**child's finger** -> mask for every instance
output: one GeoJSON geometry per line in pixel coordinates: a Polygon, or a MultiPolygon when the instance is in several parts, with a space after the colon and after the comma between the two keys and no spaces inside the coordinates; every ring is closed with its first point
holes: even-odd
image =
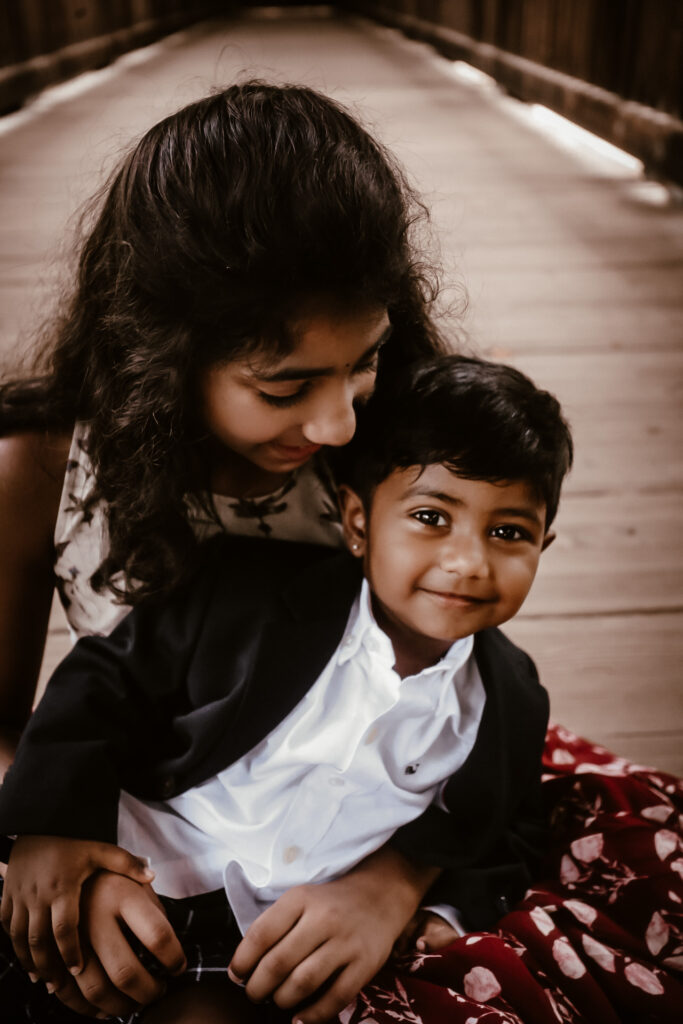
{"type": "Polygon", "coordinates": [[[52,930],[57,947],[64,963],[70,973],[77,975],[82,970],[83,964],[78,930],[79,920],[79,899],[65,894],[56,898],[52,906],[52,930]]]}
{"type": "Polygon", "coordinates": [[[433,919],[428,922],[423,929],[423,933],[416,942],[416,946],[420,951],[435,952],[442,949],[456,940],[461,934],[443,919],[433,919]]]}
{"type": "Polygon", "coordinates": [[[261,914],[248,930],[233,955],[228,971],[232,979],[246,980],[266,953],[286,935],[290,932],[300,918],[302,911],[301,904],[289,898],[287,892],[282,898],[261,914]]]}
{"type": "Polygon", "coordinates": [[[55,996],[65,1005],[75,1012],[87,1017],[95,1017],[99,1012],[98,1008],[86,1000],[80,991],[75,979],[65,971],[63,976],[56,985],[54,991],[55,996]]]}
{"type": "MultiPolygon", "coordinates": [[[[307,988],[298,998],[284,1004],[277,1004],[288,1006],[294,1005],[313,992],[328,979],[332,971],[339,966],[338,962],[329,966],[327,973],[318,979],[320,965],[311,959],[311,954],[325,947],[329,955],[330,945],[326,940],[329,936],[326,930],[307,925],[303,928],[300,921],[260,959],[248,980],[246,990],[248,997],[256,1003],[275,995],[305,960],[308,965],[307,969],[297,975],[298,982],[307,988]],[[311,976],[308,980],[310,984],[306,985],[306,975],[310,972],[311,976]]],[[[325,954],[321,952],[321,961],[323,965],[327,962],[325,954]]]]}
{"type": "Polygon", "coordinates": [[[90,846],[89,857],[91,870],[98,868],[104,869],[114,873],[126,876],[137,882],[144,884],[151,882],[154,878],[154,872],[144,860],[131,854],[127,851],[111,844],[93,842],[90,846]]]}
{"type": "Polygon", "coordinates": [[[418,912],[411,918],[394,944],[392,951],[393,956],[401,956],[406,954],[414,948],[419,931],[423,916],[422,912],[418,912]]]}
{"type": "MultiPolygon", "coordinates": [[[[90,1008],[89,1015],[93,1016],[100,1012],[105,1012],[113,1016],[128,1016],[136,1007],[136,1003],[117,988],[96,956],[91,955],[85,959],[82,973],[76,979],[69,975],[69,981],[55,993],[61,1001],[74,1010],[82,998],[90,1008]],[[73,985],[78,987],[78,994],[74,993],[73,985]]],[[[161,994],[163,989],[160,985],[156,991],[161,994]]],[[[113,929],[109,937],[115,935],[113,929]]]]}
{"type": "Polygon", "coordinates": [[[336,1017],[355,997],[368,979],[353,965],[349,965],[338,976],[327,990],[316,1000],[304,1009],[295,1013],[294,1020],[298,1024],[325,1024],[336,1017]]]}
{"type": "Polygon", "coordinates": [[[287,1009],[299,1005],[319,991],[323,985],[330,983],[331,979],[348,966],[345,962],[340,962],[340,954],[334,942],[326,942],[312,951],[309,955],[301,958],[299,963],[290,971],[279,986],[273,991],[273,999],[280,1008],[287,1009]]]}
{"type": "Polygon", "coordinates": [[[187,962],[182,946],[163,910],[155,905],[142,905],[138,902],[128,900],[122,905],[121,916],[129,928],[150,953],[172,974],[180,973],[185,969],[187,962]]]}
{"type": "Polygon", "coordinates": [[[121,994],[139,1004],[146,1005],[160,997],[165,990],[165,983],[152,977],[131,947],[124,935],[117,927],[108,927],[105,937],[94,930],[91,939],[106,979],[102,977],[96,967],[90,969],[91,980],[86,981],[86,988],[82,985],[84,972],[75,979],[86,998],[100,1008],[111,1013],[117,1013],[121,994]]]}

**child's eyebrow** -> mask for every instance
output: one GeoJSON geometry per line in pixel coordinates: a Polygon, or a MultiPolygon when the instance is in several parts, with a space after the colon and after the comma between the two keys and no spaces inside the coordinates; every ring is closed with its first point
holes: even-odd
{"type": "MultiPolygon", "coordinates": [[[[336,371],[336,367],[302,367],[292,366],[272,373],[253,371],[256,378],[264,382],[283,382],[332,376],[336,371]]],[[[392,332],[392,325],[388,325],[379,338],[363,353],[352,367],[351,372],[355,372],[374,357],[377,352],[388,339],[392,332]]]]}
{"type": "MultiPolygon", "coordinates": [[[[464,506],[464,502],[455,496],[439,491],[427,490],[421,487],[418,482],[406,490],[403,495],[404,499],[416,497],[434,499],[455,507],[464,506]]],[[[497,516],[506,516],[524,519],[538,526],[542,526],[542,521],[536,510],[532,506],[511,507],[497,507],[491,510],[491,514],[497,516]]]]}
{"type": "Polygon", "coordinates": [[[507,516],[525,519],[537,525],[542,526],[542,520],[536,511],[530,507],[504,507],[494,509],[494,515],[507,516]]]}

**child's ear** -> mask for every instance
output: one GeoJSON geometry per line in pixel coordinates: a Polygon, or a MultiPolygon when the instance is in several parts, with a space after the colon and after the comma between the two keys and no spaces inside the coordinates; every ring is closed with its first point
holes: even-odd
{"type": "Polygon", "coordinates": [[[552,531],[548,531],[545,535],[542,545],[541,551],[545,551],[552,543],[556,539],[556,534],[552,531]]]}
{"type": "Polygon", "coordinates": [[[361,557],[365,554],[366,544],[366,517],[363,502],[357,493],[347,485],[341,485],[338,492],[338,497],[343,529],[345,540],[349,549],[354,556],[361,557]]]}

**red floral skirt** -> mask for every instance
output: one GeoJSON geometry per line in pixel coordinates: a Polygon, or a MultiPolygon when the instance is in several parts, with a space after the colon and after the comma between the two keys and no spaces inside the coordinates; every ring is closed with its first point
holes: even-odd
{"type": "Polygon", "coordinates": [[[533,887],[517,907],[501,919],[495,931],[468,934],[437,954],[417,954],[383,970],[339,1017],[343,1024],[559,1024],[683,1023],[683,784],[677,778],[628,762],[553,725],[548,733],[545,751],[543,788],[553,827],[553,843],[546,878],[533,887]]]}

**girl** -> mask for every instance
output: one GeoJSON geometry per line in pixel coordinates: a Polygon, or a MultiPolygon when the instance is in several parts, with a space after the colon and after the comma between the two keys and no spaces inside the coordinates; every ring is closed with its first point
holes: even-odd
{"type": "MultiPolygon", "coordinates": [[[[0,388],[0,745],[6,765],[32,704],[55,581],[74,635],[109,632],[134,603],[177,586],[191,568],[198,538],[218,530],[338,543],[334,496],[319,449],[348,442],[354,432],[354,406],[372,391],[376,374],[390,372],[392,364],[440,347],[427,310],[434,293],[430,272],[412,246],[412,229],[425,211],[391,158],[342,107],[310,89],[247,82],[193,103],[153,127],[129,153],[113,177],[81,254],[76,287],[37,376],[0,388]]],[[[31,862],[14,856],[4,905],[26,908],[14,933],[24,967],[63,985],[50,927],[50,880],[24,904],[21,865],[31,862]]],[[[117,849],[92,847],[88,858],[74,859],[65,896],[52,909],[52,924],[63,946],[73,939],[79,886],[97,865],[145,879],[142,868],[117,849]]],[[[372,862],[387,891],[409,887],[418,900],[429,879],[389,854],[372,862]]],[[[88,1009],[71,985],[62,992],[77,1009],[88,1009]]]]}

